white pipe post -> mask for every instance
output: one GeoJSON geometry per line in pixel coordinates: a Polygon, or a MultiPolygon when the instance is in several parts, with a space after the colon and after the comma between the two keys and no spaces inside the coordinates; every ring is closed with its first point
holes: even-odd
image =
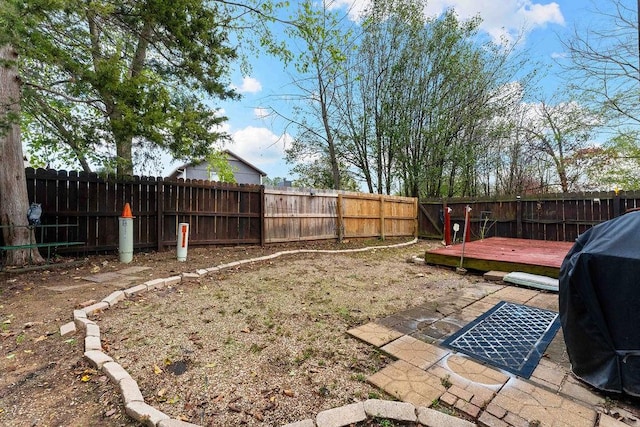
{"type": "Polygon", "coordinates": [[[177,250],[177,261],[186,261],[187,255],[188,246],[189,228],[189,223],[179,223],[178,227],[177,250]]]}
{"type": "Polygon", "coordinates": [[[121,216],[119,218],[119,260],[123,263],[130,263],[133,258],[133,218],[129,203],[126,203],[121,216]]]}

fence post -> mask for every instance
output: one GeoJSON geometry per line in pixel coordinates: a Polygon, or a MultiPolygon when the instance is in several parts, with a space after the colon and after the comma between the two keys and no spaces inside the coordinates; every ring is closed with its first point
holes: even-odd
{"type": "Polygon", "coordinates": [[[418,218],[419,210],[419,202],[418,198],[414,198],[414,238],[418,238],[419,232],[419,216],[418,218]]]}
{"type": "Polygon", "coordinates": [[[443,207],[444,225],[444,241],[446,246],[452,245],[451,232],[451,213],[452,209],[447,206],[449,205],[445,202],[443,207]]]}
{"type": "Polygon", "coordinates": [[[620,216],[621,212],[621,199],[619,194],[619,190],[617,187],[614,189],[613,206],[613,216],[614,218],[620,216]]]}
{"type": "Polygon", "coordinates": [[[517,238],[522,238],[522,213],[521,196],[517,195],[519,196],[516,196],[516,234],[517,238]]]}
{"type": "Polygon", "coordinates": [[[264,246],[265,242],[266,214],[266,198],[265,189],[264,185],[261,185],[260,190],[260,204],[261,202],[260,211],[260,228],[261,226],[260,235],[260,246],[264,246]]]}
{"type": "Polygon", "coordinates": [[[384,201],[384,196],[380,194],[379,198],[380,220],[380,238],[381,240],[385,240],[385,222],[384,201]]]}
{"type": "Polygon", "coordinates": [[[157,231],[157,247],[158,253],[164,249],[163,242],[163,226],[164,222],[163,213],[163,202],[164,184],[162,178],[156,178],[156,197],[157,231]]]}
{"type": "Polygon", "coordinates": [[[339,192],[337,202],[337,219],[338,243],[342,243],[344,237],[344,233],[343,210],[343,195],[339,192]]]}

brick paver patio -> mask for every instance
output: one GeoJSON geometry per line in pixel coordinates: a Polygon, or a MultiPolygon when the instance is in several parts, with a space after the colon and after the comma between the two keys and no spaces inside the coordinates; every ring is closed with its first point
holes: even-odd
{"type": "Polygon", "coordinates": [[[562,363],[543,357],[528,381],[437,345],[456,330],[479,316],[501,301],[523,304],[558,311],[558,295],[524,288],[494,284],[479,283],[463,291],[464,297],[457,296],[448,301],[437,301],[436,305],[425,304],[349,330],[349,334],[379,348],[397,360],[368,378],[370,383],[400,400],[418,406],[440,408],[481,426],[497,427],[520,426],[564,426],[611,427],[628,425],[605,413],[605,398],[574,378],[562,363]]]}

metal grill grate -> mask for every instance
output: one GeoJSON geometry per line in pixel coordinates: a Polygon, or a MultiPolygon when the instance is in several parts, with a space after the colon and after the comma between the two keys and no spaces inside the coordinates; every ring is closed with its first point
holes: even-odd
{"type": "Polygon", "coordinates": [[[484,361],[489,364],[526,378],[530,377],[545,350],[560,326],[558,313],[552,311],[516,304],[504,302],[498,304],[475,320],[444,341],[443,345],[465,354],[484,361]]]}

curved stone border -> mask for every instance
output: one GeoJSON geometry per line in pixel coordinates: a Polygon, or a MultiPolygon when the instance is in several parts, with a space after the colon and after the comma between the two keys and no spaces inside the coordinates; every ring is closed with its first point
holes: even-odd
{"type": "Polygon", "coordinates": [[[418,423],[423,426],[444,427],[473,427],[477,425],[469,421],[451,416],[439,411],[425,407],[416,407],[411,403],[373,399],[323,411],[317,414],[315,420],[310,419],[288,424],[282,427],[344,427],[364,421],[370,418],[380,418],[394,421],[418,423]]]}
{"type": "MultiPolygon", "coordinates": [[[[85,332],[84,355],[91,365],[100,370],[115,384],[119,386],[124,402],[126,413],[135,420],[150,427],[199,427],[198,425],[174,419],[145,402],[137,383],[124,368],[102,350],[99,325],[89,317],[116,305],[117,303],[140,293],[181,283],[183,279],[198,278],[217,271],[249,263],[253,263],[272,259],[285,255],[308,253],[351,253],[408,246],[417,243],[418,238],[411,241],[393,245],[367,247],[355,249],[333,250],[317,250],[307,249],[284,251],[265,256],[237,261],[205,269],[200,269],[193,273],[183,273],[179,276],[172,276],[167,278],[153,279],[127,289],[113,292],[100,301],[83,309],[73,311],[73,321],[60,326],[61,337],[80,329],[85,332]]],[[[448,425],[465,427],[475,425],[465,421],[428,408],[416,408],[410,403],[376,400],[367,401],[319,412],[314,421],[310,419],[287,425],[291,427],[340,427],[364,420],[369,416],[375,416],[402,421],[417,421],[425,425],[448,425]],[[433,423],[434,418],[425,418],[426,414],[430,417],[447,417],[449,424],[433,423]],[[406,416],[411,419],[396,418],[406,416]],[[431,420],[425,423],[420,419],[431,420]]]]}

